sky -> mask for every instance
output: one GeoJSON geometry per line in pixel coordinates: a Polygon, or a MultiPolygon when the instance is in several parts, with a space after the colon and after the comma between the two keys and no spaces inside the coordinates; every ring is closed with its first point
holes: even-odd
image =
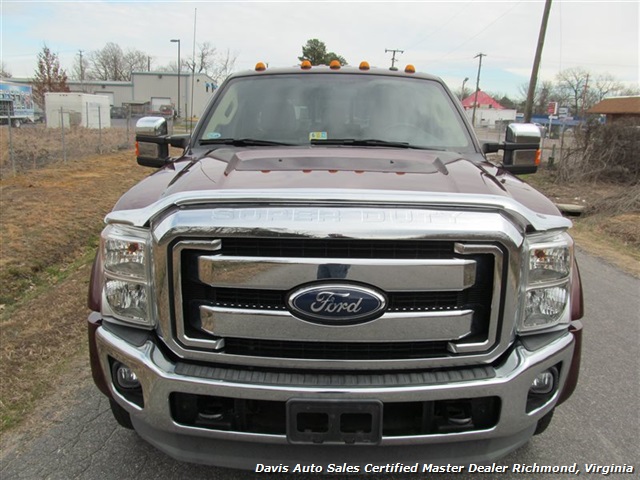
{"type": "MultiPolygon", "coordinates": [[[[177,60],[177,45],[169,40],[180,38],[182,58],[192,53],[194,42],[194,23],[196,44],[208,41],[220,51],[236,57],[236,70],[250,70],[259,60],[271,67],[296,65],[306,40],[317,38],[324,42],[329,50],[341,55],[353,66],[364,60],[377,67],[388,68],[391,64],[391,49],[404,50],[397,55],[399,68],[411,63],[419,71],[441,76],[454,91],[468,78],[466,89],[471,90],[476,81],[479,53],[483,53],[480,88],[485,91],[519,97],[530,76],[544,8],[544,0],[448,1],[379,2],[371,1],[112,1],[108,0],[58,1],[0,0],[1,34],[0,52],[4,66],[15,77],[32,77],[35,70],[37,54],[45,44],[59,56],[63,68],[69,73],[80,49],[87,54],[113,41],[124,49],[139,49],[152,57],[152,66],[166,65],[177,60]]],[[[538,79],[551,81],[563,69],[582,67],[595,75],[608,73],[627,85],[638,87],[640,80],[640,0],[618,1],[585,1],[553,0],[538,79]]]]}

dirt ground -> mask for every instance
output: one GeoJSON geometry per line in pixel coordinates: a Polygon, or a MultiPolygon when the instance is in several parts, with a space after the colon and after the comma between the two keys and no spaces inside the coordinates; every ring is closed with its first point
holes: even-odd
{"type": "Polygon", "coordinates": [[[0,294],[2,298],[0,307],[0,430],[18,421],[24,412],[29,410],[35,400],[45,394],[57,372],[64,368],[65,362],[84,348],[87,294],[90,267],[103,219],[123,192],[149,173],[150,169],[136,165],[133,151],[125,151],[105,156],[94,156],[64,164],[58,163],[0,181],[0,294]]]}
{"type": "MultiPolygon", "coordinates": [[[[60,388],[60,378],[72,385],[79,356],[86,356],[86,302],[90,265],[104,217],[121,194],[152,171],[136,165],[133,151],[122,151],[107,155],[93,156],[64,164],[58,163],[0,180],[0,290],[2,297],[0,307],[0,432],[20,423],[39,401],[43,401],[54,386],[60,388]]],[[[580,247],[607,259],[633,274],[640,276],[639,212],[628,212],[611,218],[594,216],[577,220],[574,234],[580,247]]],[[[536,182],[548,194],[560,201],[590,202],[596,194],[605,197],[614,194],[610,187],[560,186],[547,183],[543,173],[536,182]]],[[[86,377],[85,369],[79,376],[86,377]]]]}

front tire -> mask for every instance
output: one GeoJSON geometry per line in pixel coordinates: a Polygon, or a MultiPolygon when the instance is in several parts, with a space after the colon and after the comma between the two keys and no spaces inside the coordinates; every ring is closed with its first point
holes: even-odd
{"type": "Polygon", "coordinates": [[[542,434],[548,427],[550,424],[552,420],[554,412],[554,410],[552,410],[544,416],[538,421],[535,432],[534,431],[534,436],[542,434]]]}
{"type": "Polygon", "coordinates": [[[129,429],[133,429],[133,426],[131,420],[130,414],[122,407],[116,402],[113,399],[109,399],[111,409],[112,413],[118,424],[125,428],[129,429]]]}

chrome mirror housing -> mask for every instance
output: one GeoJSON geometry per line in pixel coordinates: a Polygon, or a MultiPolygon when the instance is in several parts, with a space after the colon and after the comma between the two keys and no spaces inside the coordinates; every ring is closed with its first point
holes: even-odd
{"type": "Polygon", "coordinates": [[[137,121],[135,129],[136,135],[136,155],[138,164],[151,167],[158,168],[164,166],[169,160],[168,129],[167,119],[161,117],[143,117],[137,121]]]}

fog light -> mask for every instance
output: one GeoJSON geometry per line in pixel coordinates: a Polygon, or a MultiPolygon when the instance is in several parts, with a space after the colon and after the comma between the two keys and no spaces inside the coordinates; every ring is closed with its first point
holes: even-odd
{"type": "Polygon", "coordinates": [[[530,389],[530,393],[538,395],[545,395],[550,393],[553,391],[555,383],[555,376],[553,370],[547,370],[539,374],[538,374],[532,383],[530,389]]]}
{"type": "Polygon", "coordinates": [[[117,382],[118,386],[124,389],[135,389],[140,387],[140,383],[135,373],[128,367],[120,363],[115,363],[115,381],[117,382]]]}

